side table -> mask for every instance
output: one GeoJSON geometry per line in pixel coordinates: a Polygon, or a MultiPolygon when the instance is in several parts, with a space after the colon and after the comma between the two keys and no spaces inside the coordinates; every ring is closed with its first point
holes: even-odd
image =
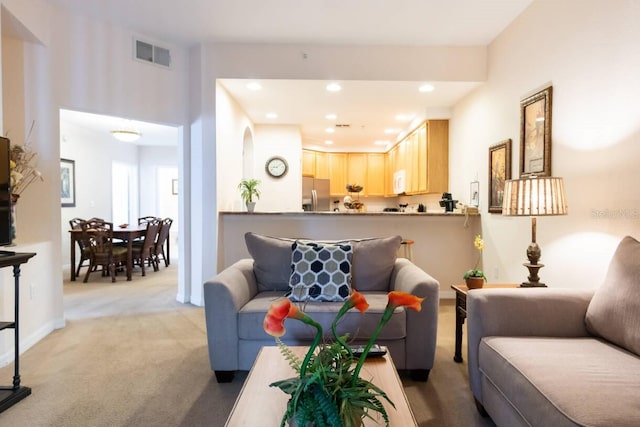
{"type": "MultiPolygon", "coordinates": [[[[455,345],[455,351],[453,360],[458,363],[463,363],[462,352],[462,329],[466,316],[467,318],[466,304],[467,294],[469,290],[465,284],[460,284],[458,285],[451,285],[451,287],[456,293],[456,297],[455,312],[456,316],[455,345]]],[[[520,284],[484,284],[483,288],[479,289],[506,288],[516,288],[520,287],[520,284]]]]}

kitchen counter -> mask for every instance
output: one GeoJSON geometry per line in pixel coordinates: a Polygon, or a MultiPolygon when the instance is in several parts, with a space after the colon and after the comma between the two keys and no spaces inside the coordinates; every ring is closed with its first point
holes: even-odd
{"type": "MultiPolygon", "coordinates": [[[[441,297],[454,298],[450,285],[461,282],[463,274],[474,265],[477,259],[477,251],[473,244],[474,236],[481,233],[480,214],[444,213],[429,212],[425,213],[379,212],[220,212],[218,219],[219,233],[218,248],[218,266],[219,272],[240,259],[249,257],[244,240],[244,234],[249,231],[267,236],[325,240],[337,240],[353,238],[384,237],[398,235],[414,241],[413,250],[413,262],[438,280],[441,285],[441,297]]],[[[403,256],[402,247],[397,255],[403,256]]]]}

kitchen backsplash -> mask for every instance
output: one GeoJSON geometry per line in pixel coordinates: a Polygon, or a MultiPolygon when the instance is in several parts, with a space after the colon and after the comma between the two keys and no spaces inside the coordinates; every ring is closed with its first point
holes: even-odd
{"type": "MultiPolygon", "coordinates": [[[[359,197],[364,204],[363,212],[383,212],[385,208],[400,208],[400,204],[407,204],[404,212],[418,212],[418,204],[424,204],[427,212],[443,212],[445,209],[439,206],[439,202],[442,198],[442,194],[430,194],[426,195],[407,196],[389,197],[359,197]]],[[[339,199],[339,203],[332,203],[332,210],[336,205],[341,212],[349,212],[345,207],[341,198],[331,197],[332,202],[339,199]]]]}

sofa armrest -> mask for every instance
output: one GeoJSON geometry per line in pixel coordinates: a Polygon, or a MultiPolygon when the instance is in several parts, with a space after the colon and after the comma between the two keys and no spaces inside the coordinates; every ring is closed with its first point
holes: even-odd
{"type": "Polygon", "coordinates": [[[405,369],[413,369],[430,370],[434,365],[437,332],[440,284],[436,279],[408,260],[403,258],[398,258],[395,263],[390,280],[390,290],[406,292],[424,298],[421,311],[407,310],[407,318],[406,353],[405,369]]]}
{"type": "Polygon", "coordinates": [[[253,269],[253,259],[241,259],[204,283],[204,303],[209,354],[211,369],[215,371],[233,371],[238,369],[238,311],[257,294],[257,284],[253,269]]]}
{"type": "Polygon", "coordinates": [[[554,337],[576,337],[589,336],[584,321],[588,305],[594,291],[563,288],[541,288],[513,289],[487,289],[469,290],[467,297],[467,323],[468,365],[470,385],[475,396],[481,403],[481,379],[479,369],[478,353],[480,342],[484,336],[531,336],[554,337]]]}

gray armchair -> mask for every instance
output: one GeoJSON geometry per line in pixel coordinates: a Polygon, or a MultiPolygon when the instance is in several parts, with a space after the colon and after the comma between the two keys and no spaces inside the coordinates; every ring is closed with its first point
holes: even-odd
{"type": "MultiPolygon", "coordinates": [[[[355,345],[365,343],[377,325],[387,303],[388,291],[402,291],[426,298],[420,312],[398,308],[376,342],[387,347],[397,368],[410,371],[414,378],[426,381],[435,358],[439,295],[439,282],[405,258],[395,258],[401,241],[400,235],[388,238],[349,240],[353,245],[353,259],[352,280],[353,287],[363,294],[371,307],[363,314],[351,309],[341,320],[338,326],[338,334],[349,333],[349,340],[355,345]]],[[[232,381],[234,371],[250,369],[261,347],[275,345],[274,339],[263,331],[262,322],[271,302],[285,295],[289,289],[288,283],[291,272],[291,246],[294,239],[276,238],[247,233],[245,237],[252,259],[243,259],[230,266],[204,284],[205,310],[210,364],[219,383],[232,381]]],[[[330,339],[330,324],[343,302],[303,302],[304,310],[322,325],[330,339]]],[[[288,345],[309,345],[315,332],[301,322],[286,321],[287,334],[281,339],[288,345]]]]}

